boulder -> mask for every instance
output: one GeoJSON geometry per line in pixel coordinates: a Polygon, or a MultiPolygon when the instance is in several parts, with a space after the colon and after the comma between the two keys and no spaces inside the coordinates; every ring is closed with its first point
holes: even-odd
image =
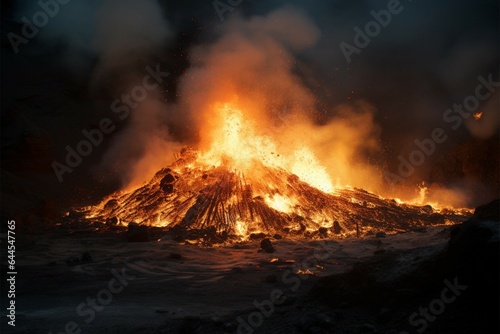
{"type": "Polygon", "coordinates": [[[271,253],[275,251],[275,249],[270,239],[266,238],[262,240],[260,244],[261,248],[267,253],[271,253]]]}
{"type": "Polygon", "coordinates": [[[114,217],[108,218],[106,220],[106,225],[114,226],[118,225],[119,221],[119,218],[115,216],[114,217]]]}
{"type": "Polygon", "coordinates": [[[335,220],[333,224],[333,232],[336,234],[340,234],[342,231],[342,229],[338,221],[335,220]]]}
{"type": "Polygon", "coordinates": [[[168,194],[172,193],[174,190],[174,184],[177,179],[173,174],[169,173],[168,173],[161,179],[160,183],[160,187],[162,191],[168,194]]]}
{"type": "Polygon", "coordinates": [[[475,209],[473,216],[473,218],[479,221],[500,221],[500,199],[496,199],[491,202],[487,204],[479,206],[475,209]]]}
{"type": "Polygon", "coordinates": [[[143,225],[140,225],[134,222],[132,222],[128,224],[127,238],[128,242],[148,242],[151,240],[149,232],[148,227],[143,225]]]}

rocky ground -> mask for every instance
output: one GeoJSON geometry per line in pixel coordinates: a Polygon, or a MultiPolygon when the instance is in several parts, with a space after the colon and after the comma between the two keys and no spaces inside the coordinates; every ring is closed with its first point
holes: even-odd
{"type": "MultiPolygon", "coordinates": [[[[455,226],[437,226],[392,235],[368,234],[359,238],[325,239],[298,241],[271,238],[269,243],[259,240],[209,247],[191,244],[190,240],[178,241],[169,236],[149,234],[150,242],[130,242],[126,230],[99,230],[97,226],[63,226],[37,234],[26,234],[17,238],[16,327],[9,327],[2,320],[2,332],[25,333],[421,333],[498,333],[499,233],[499,205],[498,201],[477,209],[471,220],[455,226]]],[[[2,257],[2,270],[6,270],[6,260],[2,257]]],[[[2,298],[2,311],[8,306],[2,298]]]]}

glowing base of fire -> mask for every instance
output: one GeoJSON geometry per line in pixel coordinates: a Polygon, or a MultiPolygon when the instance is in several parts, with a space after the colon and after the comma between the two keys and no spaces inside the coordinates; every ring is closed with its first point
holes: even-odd
{"type": "Polygon", "coordinates": [[[90,208],[86,215],[90,219],[104,219],[117,216],[124,223],[132,222],[186,231],[199,231],[243,239],[249,237],[252,233],[279,234],[294,238],[331,234],[340,236],[357,235],[369,230],[383,230],[389,232],[406,231],[416,227],[427,226],[431,224],[453,224],[463,220],[465,212],[447,212],[437,213],[429,206],[414,206],[386,199],[359,189],[339,189],[332,193],[327,193],[316,188],[305,182],[297,176],[282,169],[260,165],[254,162],[252,174],[248,176],[221,165],[209,168],[198,164],[199,153],[190,149],[186,149],[181,152],[180,159],[171,166],[158,172],[152,180],[140,188],[127,192],[115,194],[104,200],[100,205],[90,208]]]}

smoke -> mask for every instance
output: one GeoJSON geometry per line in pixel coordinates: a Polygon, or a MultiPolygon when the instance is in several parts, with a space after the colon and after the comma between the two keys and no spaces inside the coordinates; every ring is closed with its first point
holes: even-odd
{"type": "MultiPolygon", "coordinates": [[[[167,125],[169,116],[167,108],[163,103],[164,98],[160,93],[161,85],[155,90],[147,92],[146,98],[129,109],[129,116],[125,119],[118,119],[109,104],[103,101],[118,99],[130,94],[134,87],[143,86],[147,66],[154,68],[162,51],[175,37],[172,28],[163,15],[164,11],[157,0],[90,0],[88,1],[73,1],[59,8],[59,13],[53,17],[47,26],[40,30],[40,41],[47,46],[62,48],[58,61],[76,76],[88,76],[88,89],[93,100],[99,103],[92,107],[99,110],[89,110],[88,114],[96,114],[101,118],[113,116],[114,124],[119,130],[114,133],[98,166],[93,170],[111,172],[119,176],[124,186],[138,185],[143,177],[148,177],[171,160],[173,151],[179,150],[179,145],[172,139],[167,125]]],[[[40,8],[33,2],[23,1],[17,5],[17,15],[29,17],[40,8]]]]}
{"type": "Polygon", "coordinates": [[[149,180],[158,170],[168,165],[173,160],[173,153],[178,152],[182,146],[173,139],[167,126],[168,122],[167,116],[169,115],[168,108],[161,100],[150,97],[144,102],[139,105],[131,114],[127,127],[113,137],[113,142],[105,154],[100,167],[106,169],[111,170],[120,176],[124,188],[133,188],[139,186],[145,181],[149,180]]]}
{"type": "MultiPolygon", "coordinates": [[[[156,0],[139,1],[135,0],[107,0],[96,10],[96,22],[97,32],[94,44],[99,55],[98,62],[92,74],[92,90],[98,94],[100,90],[111,87],[110,94],[123,97],[131,94],[135,88],[144,86],[144,77],[148,74],[145,67],[156,68],[150,62],[170,42],[174,35],[168,23],[162,15],[162,9],[156,0]]],[[[159,92],[159,88],[154,91],[148,91],[144,101],[133,101],[138,106],[128,107],[131,114],[125,119],[126,127],[115,136],[103,157],[100,168],[112,171],[120,176],[124,187],[135,187],[148,179],[157,171],[171,162],[174,152],[180,150],[180,145],[172,138],[168,125],[170,117],[168,107],[163,103],[164,99],[159,92]]]]}
{"type": "Polygon", "coordinates": [[[135,0],[106,0],[96,11],[96,23],[97,33],[93,43],[99,55],[99,61],[94,71],[94,81],[100,81],[113,70],[127,72],[136,70],[137,64],[154,55],[173,37],[173,33],[162,15],[162,9],[156,0],[139,1],[135,0]]]}
{"type": "Polygon", "coordinates": [[[374,120],[374,108],[365,102],[339,106],[332,108],[333,117],[325,119],[318,110],[316,97],[304,82],[308,80],[304,66],[297,61],[299,55],[316,44],[321,33],[315,24],[296,8],[287,6],[272,12],[265,16],[255,16],[248,19],[235,16],[218,29],[219,38],[214,43],[194,48],[191,53],[191,67],[179,85],[179,94],[182,100],[180,107],[190,115],[189,120],[194,122],[199,146],[206,150],[214,139],[210,132],[221,122],[214,110],[215,105],[232,102],[245,113],[245,118],[253,120],[259,126],[260,134],[271,137],[277,144],[278,153],[287,156],[297,156],[296,151],[302,147],[310,148],[338,186],[351,185],[373,190],[381,173],[365,160],[367,154],[380,150],[380,131],[374,120]]]}
{"type": "MultiPolygon", "coordinates": [[[[396,153],[410,152],[414,141],[432,125],[441,125],[442,108],[433,107],[434,113],[421,113],[426,108],[440,104],[433,91],[426,99],[415,100],[415,110],[406,109],[398,118],[403,129],[413,121],[427,126],[414,127],[405,134],[387,132],[387,122],[378,115],[374,103],[355,99],[351,102],[335,103],[320,107],[321,99],[311,88],[317,74],[307,58],[315,56],[321,48],[321,30],[303,11],[291,6],[284,6],[264,15],[256,15],[246,18],[235,12],[222,24],[215,26],[209,43],[201,43],[189,50],[190,66],[178,81],[177,89],[178,103],[157,108],[131,117],[129,126],[118,136],[104,158],[104,166],[119,172],[126,187],[149,180],[153,172],[164,166],[173,152],[186,143],[205,151],[214,140],[212,130],[221,124],[220,116],[214,112],[214,106],[228,102],[233,103],[244,112],[246,118],[259,125],[259,135],[270,136],[276,142],[279,153],[294,157],[294,150],[304,146],[312,149],[320,164],[325,167],[334,183],[339,186],[348,185],[365,189],[384,195],[411,199],[420,197],[418,185],[427,177],[434,157],[429,158],[428,167],[417,169],[415,174],[398,188],[387,188],[382,176],[387,164],[383,162],[383,139],[389,137],[396,153]]],[[[457,73],[457,67],[463,66],[464,60],[479,56],[477,52],[470,53],[465,46],[458,46],[447,58],[450,63],[437,72],[444,77],[443,82],[452,91],[466,91],[466,87],[458,87],[456,83],[473,74],[477,68],[457,73]]],[[[433,182],[426,194],[427,198],[456,205],[465,205],[472,195],[464,195],[474,181],[458,184],[454,181],[448,185],[433,182]]],[[[497,115],[498,106],[491,102],[484,109],[484,121],[466,124],[471,133],[484,138],[495,134],[497,122],[492,121],[497,115]]],[[[103,53],[106,59],[122,53],[121,49],[136,45],[139,50],[148,49],[139,38],[137,43],[128,43],[118,40],[114,43],[101,42],[108,46],[103,53]]],[[[119,20],[104,22],[101,26],[110,26],[108,36],[103,40],[112,40],[113,32],[118,33],[122,29],[115,29],[119,20]]],[[[414,82],[419,90],[433,90],[422,82],[414,82]]],[[[117,62],[103,61],[112,68],[117,62]]],[[[168,30],[157,36],[167,37],[168,30]]],[[[478,43],[485,50],[491,51],[482,43],[478,43]]],[[[334,90],[329,82],[325,87],[334,90]]],[[[389,123],[391,131],[396,125],[389,123]]]]}
{"type": "MultiPolygon", "coordinates": [[[[498,152],[492,149],[489,157],[474,165],[469,156],[497,143],[499,118],[498,92],[479,106],[480,119],[468,118],[458,130],[447,129],[448,140],[401,184],[401,189],[386,190],[381,175],[384,171],[397,172],[400,155],[407,157],[415,148],[414,139],[427,138],[433,128],[443,128],[443,112],[475,91],[478,76],[493,73],[493,80],[498,81],[498,2],[493,0],[467,1],[444,0],[439,2],[402,2],[403,12],[392,17],[391,22],[348,64],[339,47],[340,42],[353,42],[355,26],[362,27],[373,18],[369,12],[385,9],[388,2],[366,1],[361,2],[318,0],[313,3],[296,0],[280,0],[269,2],[246,1],[224,15],[222,24],[210,1],[175,2],[167,0],[89,0],[71,2],[40,31],[39,42],[54,45],[62,42],[61,56],[69,71],[85,76],[91,73],[89,87],[94,101],[111,101],[141,82],[145,66],[161,61],[173,73],[169,93],[176,101],[165,104],[159,88],[131,113],[108,144],[100,168],[111,170],[123,177],[123,184],[137,184],[141,178],[147,179],[146,166],[156,169],[183,143],[206,149],[213,138],[210,129],[221,121],[213,111],[214,103],[233,102],[245,112],[245,117],[259,124],[260,134],[275,138],[280,149],[303,145],[310,147],[337,185],[347,184],[385,194],[418,195],[421,182],[429,183],[428,198],[450,193],[472,193],[458,198],[471,198],[474,204],[490,199],[500,188],[498,169],[498,152]]],[[[17,1],[17,17],[32,15],[38,8],[35,1],[17,1]]],[[[106,118],[110,112],[108,103],[99,115],[106,118]]]]}

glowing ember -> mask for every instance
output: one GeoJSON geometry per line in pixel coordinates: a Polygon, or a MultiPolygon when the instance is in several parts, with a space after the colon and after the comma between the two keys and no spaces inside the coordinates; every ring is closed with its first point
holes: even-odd
{"type": "Polygon", "coordinates": [[[280,212],[289,213],[292,211],[293,204],[291,199],[286,197],[284,197],[278,194],[274,194],[272,197],[268,195],[266,196],[265,200],[268,205],[272,208],[280,212]]]}
{"type": "Polygon", "coordinates": [[[483,112],[476,112],[472,115],[474,119],[474,120],[478,121],[479,120],[482,118],[483,112]]]}

